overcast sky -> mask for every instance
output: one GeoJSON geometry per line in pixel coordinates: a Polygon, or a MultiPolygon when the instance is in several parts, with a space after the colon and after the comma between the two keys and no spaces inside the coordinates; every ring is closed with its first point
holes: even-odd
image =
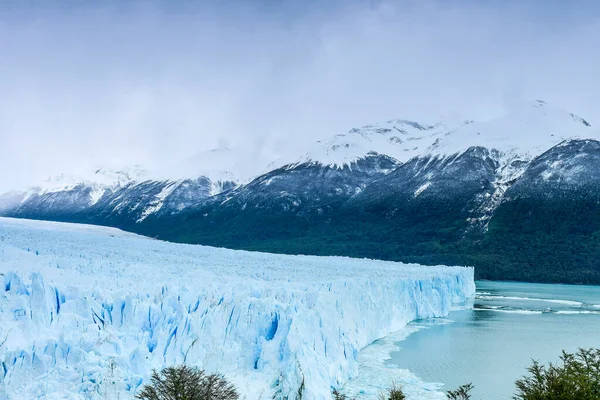
{"type": "Polygon", "coordinates": [[[67,171],[75,174],[102,164],[110,167],[132,164],[158,166],[219,146],[236,146],[256,151],[275,148],[277,152],[295,151],[305,143],[366,124],[395,117],[430,122],[443,118],[488,119],[503,112],[511,102],[537,98],[579,114],[593,123],[600,120],[600,7],[596,1],[527,0],[351,1],[145,1],[33,1],[7,0],[0,3],[0,190],[67,171]]]}

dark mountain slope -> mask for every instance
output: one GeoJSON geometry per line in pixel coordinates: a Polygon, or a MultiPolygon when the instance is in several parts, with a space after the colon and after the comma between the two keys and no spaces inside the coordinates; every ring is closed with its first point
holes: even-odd
{"type": "Polygon", "coordinates": [[[585,140],[564,142],[533,160],[510,185],[499,203],[495,197],[505,167],[495,152],[477,146],[453,157],[413,159],[389,173],[378,176],[362,189],[364,172],[306,165],[274,171],[235,191],[223,194],[202,206],[169,219],[150,218],[138,227],[140,231],[163,239],[244,249],[296,254],[339,255],[376,258],[428,264],[452,264],[475,265],[478,278],[524,280],[545,282],[600,283],[600,170],[600,142],[585,140]]]}

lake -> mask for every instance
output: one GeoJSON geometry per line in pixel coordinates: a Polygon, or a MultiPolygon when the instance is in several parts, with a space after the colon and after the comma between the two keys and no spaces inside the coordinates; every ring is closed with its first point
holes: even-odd
{"type": "Polygon", "coordinates": [[[533,358],[544,363],[558,361],[562,349],[575,352],[578,348],[600,347],[600,286],[582,286],[478,281],[477,292],[472,308],[453,311],[447,318],[417,321],[408,325],[405,329],[364,349],[359,356],[360,368],[359,377],[346,385],[347,393],[358,398],[373,398],[375,392],[381,390],[384,379],[391,379],[403,386],[410,398],[425,399],[445,399],[441,392],[469,382],[474,383],[473,400],[499,400],[510,399],[514,393],[514,381],[525,374],[533,358]]]}

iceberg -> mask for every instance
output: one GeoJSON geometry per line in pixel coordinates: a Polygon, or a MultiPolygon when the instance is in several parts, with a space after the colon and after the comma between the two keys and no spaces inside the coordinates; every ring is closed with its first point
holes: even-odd
{"type": "Polygon", "coordinates": [[[246,399],[330,399],[331,388],[338,387],[358,374],[358,350],[417,319],[446,316],[453,306],[463,302],[475,293],[472,267],[432,267],[352,258],[278,255],[163,242],[106,227],[0,218],[0,399],[132,399],[154,369],[184,363],[225,375],[246,399]]]}

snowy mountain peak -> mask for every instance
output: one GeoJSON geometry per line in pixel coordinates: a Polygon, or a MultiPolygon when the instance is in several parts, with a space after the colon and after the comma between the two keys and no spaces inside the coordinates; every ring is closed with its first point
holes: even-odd
{"type": "Polygon", "coordinates": [[[94,182],[101,183],[107,185],[122,185],[134,181],[139,181],[147,178],[149,172],[137,164],[134,166],[117,170],[113,170],[104,168],[97,168],[94,172],[94,182]]]}
{"type": "Polygon", "coordinates": [[[82,193],[79,198],[70,200],[71,204],[82,202],[88,206],[93,205],[99,201],[105,193],[119,189],[135,182],[142,182],[148,179],[147,171],[136,165],[136,166],[118,169],[97,168],[78,174],[62,174],[48,178],[38,183],[0,195],[0,210],[11,208],[24,203],[33,198],[45,197],[55,199],[48,202],[56,205],[56,197],[63,193],[82,193]]]}
{"type": "Polygon", "coordinates": [[[458,127],[444,123],[430,124],[424,124],[407,120],[395,119],[372,125],[367,125],[360,128],[355,128],[344,134],[339,134],[328,140],[320,142],[300,160],[304,162],[310,161],[339,166],[352,163],[361,158],[365,157],[370,153],[384,154],[403,162],[413,157],[428,151],[431,146],[442,136],[454,130],[458,127]]]}
{"type": "Polygon", "coordinates": [[[152,172],[153,176],[160,180],[173,180],[205,177],[214,182],[236,182],[240,179],[234,171],[239,170],[240,158],[238,152],[228,147],[221,147],[201,152],[172,164],[161,170],[156,170],[152,172]]]}
{"type": "Polygon", "coordinates": [[[451,154],[460,153],[470,147],[478,146],[498,150],[503,153],[518,156],[523,159],[531,159],[563,141],[569,139],[598,138],[598,133],[594,131],[586,120],[574,114],[559,108],[556,108],[541,100],[513,105],[504,115],[489,121],[483,121],[467,124],[452,132],[448,132],[440,141],[433,152],[439,154],[451,154]]]}
{"type": "Polygon", "coordinates": [[[424,123],[401,119],[393,119],[380,123],[352,129],[347,133],[335,135],[331,139],[318,142],[315,147],[302,157],[299,162],[317,162],[322,164],[339,166],[351,163],[373,152],[390,156],[404,163],[415,156],[441,155],[449,155],[463,152],[470,147],[478,146],[497,150],[505,154],[517,155],[525,159],[529,159],[567,139],[595,138],[599,136],[586,120],[572,113],[552,106],[541,100],[513,104],[503,116],[487,121],[475,121],[424,123]]]}
{"type": "Polygon", "coordinates": [[[140,181],[146,179],[147,172],[139,166],[124,168],[117,170],[102,168],[96,168],[85,173],[77,175],[64,173],[57,176],[51,177],[37,184],[31,186],[29,189],[40,193],[50,193],[72,189],[78,186],[83,185],[98,188],[112,188],[119,187],[134,181],[140,181]]]}

